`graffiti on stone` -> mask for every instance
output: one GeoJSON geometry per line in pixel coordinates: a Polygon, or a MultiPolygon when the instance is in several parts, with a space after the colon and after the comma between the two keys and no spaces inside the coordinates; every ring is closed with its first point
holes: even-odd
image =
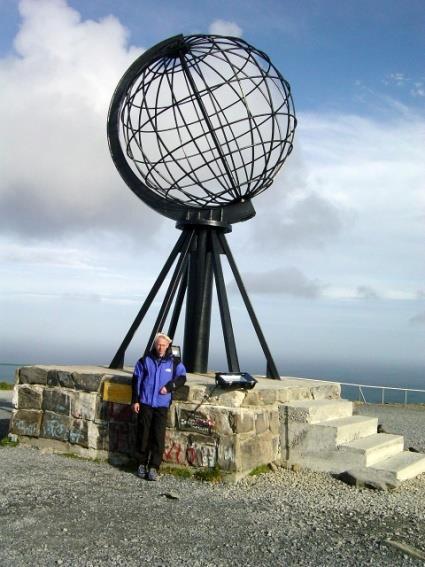
{"type": "Polygon", "coordinates": [[[201,435],[179,436],[178,440],[169,435],[166,436],[166,444],[163,456],[164,461],[182,465],[187,464],[198,467],[214,467],[217,461],[217,445],[215,440],[205,438],[201,435]]]}
{"type": "Polygon", "coordinates": [[[163,458],[165,460],[163,461],[172,462],[176,464],[184,464],[185,451],[183,450],[182,445],[178,442],[172,441],[170,445],[165,447],[163,458]]]}
{"type": "Polygon", "coordinates": [[[217,459],[217,449],[215,445],[205,444],[201,444],[194,442],[189,439],[188,444],[186,450],[186,459],[188,463],[192,466],[205,467],[214,467],[216,463],[217,459]]]}
{"type": "Polygon", "coordinates": [[[49,416],[45,414],[43,422],[42,431],[42,436],[55,439],[66,440],[68,439],[69,429],[69,422],[58,416],[57,417],[49,416]]]}
{"type": "Polygon", "coordinates": [[[14,422],[13,430],[18,434],[26,436],[38,436],[39,432],[39,424],[35,423],[28,422],[17,418],[14,422]]]}

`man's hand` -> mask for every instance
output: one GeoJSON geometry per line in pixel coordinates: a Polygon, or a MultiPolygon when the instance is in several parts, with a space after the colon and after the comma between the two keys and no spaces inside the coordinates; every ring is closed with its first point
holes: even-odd
{"type": "Polygon", "coordinates": [[[140,403],[136,402],[131,405],[132,411],[137,414],[139,413],[140,409],[140,403]]]}
{"type": "Polygon", "coordinates": [[[159,393],[162,394],[167,394],[168,392],[167,388],[164,386],[160,389],[159,393]]]}

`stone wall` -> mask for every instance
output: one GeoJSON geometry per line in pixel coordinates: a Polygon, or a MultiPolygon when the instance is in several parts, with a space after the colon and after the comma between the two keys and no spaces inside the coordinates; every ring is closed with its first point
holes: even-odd
{"type": "MultiPolygon", "coordinates": [[[[215,388],[211,376],[189,376],[186,385],[178,391],[169,412],[164,455],[164,462],[177,466],[208,467],[217,466],[231,478],[239,478],[257,466],[280,459],[279,424],[279,406],[291,399],[339,398],[339,385],[312,381],[292,380],[278,382],[270,380],[261,380],[254,390],[225,391],[215,388]]],[[[14,394],[14,408],[9,431],[18,436],[22,442],[41,448],[108,460],[118,464],[137,457],[137,439],[136,418],[131,411],[131,370],[115,371],[100,367],[73,367],[34,366],[18,369],[14,394]]]]}

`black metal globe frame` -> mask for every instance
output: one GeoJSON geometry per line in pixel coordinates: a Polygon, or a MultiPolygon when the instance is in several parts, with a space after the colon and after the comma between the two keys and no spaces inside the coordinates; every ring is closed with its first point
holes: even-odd
{"type": "Polygon", "coordinates": [[[220,257],[223,253],[227,258],[267,361],[267,376],[280,378],[225,237],[232,224],[252,218],[255,214],[251,199],[268,188],[291,151],[296,124],[295,113],[289,84],[272,64],[268,56],[239,38],[206,35],[180,36],[167,39],[148,50],[131,65],[120,81],[113,95],[108,116],[108,140],[112,159],[125,182],[138,197],[161,214],[176,221],[182,233],[111,363],[110,368],[122,368],[127,348],[177,258],[177,263],[146,348],[150,348],[156,333],[163,329],[173,302],[174,307],[167,333],[174,336],[186,294],[186,310],[183,353],[187,370],[194,372],[207,372],[209,345],[213,279],[215,280],[229,371],[240,372],[239,363],[220,257]]]}

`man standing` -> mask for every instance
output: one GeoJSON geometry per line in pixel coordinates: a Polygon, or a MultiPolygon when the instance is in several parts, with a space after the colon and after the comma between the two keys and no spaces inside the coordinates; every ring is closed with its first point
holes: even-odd
{"type": "Polygon", "coordinates": [[[171,339],[162,332],[155,336],[153,347],[150,353],[138,360],[134,369],[132,385],[132,409],[138,416],[140,464],[138,468],[138,476],[152,481],[157,480],[157,473],[162,460],[165,442],[165,435],[168,411],[172,398],[172,392],[185,383],[186,379],[186,371],[184,365],[173,357],[171,350],[171,339]]]}

